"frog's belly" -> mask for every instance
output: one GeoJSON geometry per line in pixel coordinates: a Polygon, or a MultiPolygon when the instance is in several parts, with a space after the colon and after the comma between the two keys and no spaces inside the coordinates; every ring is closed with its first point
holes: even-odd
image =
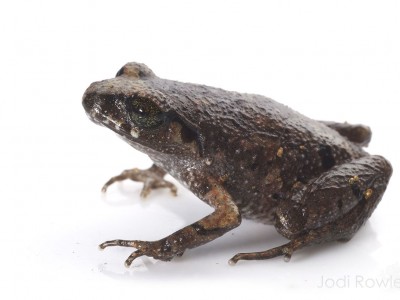
{"type": "Polygon", "coordinates": [[[256,221],[265,224],[273,225],[275,224],[274,215],[275,210],[273,209],[272,209],[268,211],[263,211],[258,209],[254,210],[254,208],[250,206],[251,207],[247,206],[246,207],[240,208],[240,210],[242,217],[248,219],[256,221]]]}
{"type": "Polygon", "coordinates": [[[257,190],[251,192],[251,189],[243,188],[241,191],[236,188],[231,188],[227,187],[228,192],[230,193],[235,203],[238,207],[240,211],[243,218],[249,219],[266,224],[274,224],[274,219],[275,209],[277,205],[279,200],[274,198],[274,193],[263,193],[257,190]]]}

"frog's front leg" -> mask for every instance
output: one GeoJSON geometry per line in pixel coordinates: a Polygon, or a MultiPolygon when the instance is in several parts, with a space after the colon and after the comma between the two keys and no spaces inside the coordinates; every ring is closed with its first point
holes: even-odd
{"type": "Polygon", "coordinates": [[[235,255],[229,262],[234,264],[239,260],[254,260],[267,259],[283,255],[285,260],[289,260],[294,251],[307,246],[336,240],[341,241],[348,241],[368,219],[379,202],[385,190],[392,173],[391,164],[381,156],[366,156],[333,168],[323,174],[292,199],[283,200],[277,207],[275,224],[276,230],[291,241],[286,244],[266,251],[251,253],[242,253],[235,255]]]}
{"type": "Polygon", "coordinates": [[[114,240],[105,242],[100,245],[101,249],[111,246],[120,246],[137,248],[137,250],[130,255],[124,264],[129,267],[135,258],[145,255],[159,260],[168,261],[177,256],[181,256],[186,249],[194,248],[216,239],[230,230],[241,224],[241,216],[237,207],[228,192],[218,183],[213,183],[209,192],[204,195],[204,201],[215,209],[214,212],[202,219],[160,240],[156,241],[120,240],[114,240]]]}
{"type": "Polygon", "coordinates": [[[102,189],[102,192],[106,192],[107,188],[114,183],[118,181],[122,181],[128,179],[135,181],[144,182],[143,188],[140,195],[144,199],[153,189],[164,188],[169,188],[175,196],[177,192],[177,189],[175,185],[170,182],[163,179],[166,174],[166,172],[155,164],[153,164],[150,168],[145,170],[141,170],[136,168],[124,171],[119,175],[113,177],[105,183],[102,189]]]}

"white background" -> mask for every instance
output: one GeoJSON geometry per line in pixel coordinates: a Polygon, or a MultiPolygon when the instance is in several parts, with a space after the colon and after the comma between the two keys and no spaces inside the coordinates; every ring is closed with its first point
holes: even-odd
{"type": "Polygon", "coordinates": [[[336,298],[341,294],[398,295],[400,287],[400,238],[398,155],[399,112],[394,103],[400,98],[400,1],[394,1],[160,1],[5,1],[0,5],[1,47],[0,146],[1,228],[1,296],[8,299],[136,299],[156,298],[191,299],[216,297],[261,299],[322,296],[336,298]],[[176,199],[166,191],[153,192],[144,202],[139,199],[140,184],[128,182],[111,187],[105,198],[100,195],[101,184],[127,167],[150,167],[150,160],[130,147],[109,131],[88,121],[80,102],[83,92],[92,81],[113,77],[120,67],[128,61],[145,62],[159,77],[206,84],[232,90],[262,94],[273,98],[313,118],[367,124],[373,129],[373,138],[368,151],[386,156],[392,163],[395,171],[383,200],[364,228],[347,244],[336,243],[305,249],[294,254],[291,263],[284,263],[281,258],[258,262],[241,262],[233,268],[226,261],[237,252],[264,250],[286,242],[270,227],[248,222],[208,245],[186,252],[184,256],[168,263],[140,257],[129,270],[122,266],[131,249],[110,248],[100,253],[96,246],[105,240],[118,238],[151,240],[161,238],[209,213],[210,209],[181,186],[176,199]],[[389,280],[392,288],[377,286],[383,280],[389,280]]]}

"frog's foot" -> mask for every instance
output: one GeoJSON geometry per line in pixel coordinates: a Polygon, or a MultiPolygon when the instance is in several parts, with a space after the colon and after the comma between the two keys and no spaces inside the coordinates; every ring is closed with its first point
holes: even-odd
{"type": "Polygon", "coordinates": [[[172,260],[175,256],[179,256],[183,255],[183,251],[173,247],[164,239],[157,241],[150,241],[128,240],[118,240],[107,241],[99,245],[99,248],[102,250],[108,247],[113,246],[132,247],[137,249],[126,259],[125,264],[126,267],[129,267],[135,259],[141,256],[145,256],[152,257],[156,259],[164,261],[168,261],[172,260]]]}
{"type": "Polygon", "coordinates": [[[150,194],[151,190],[161,188],[168,188],[171,190],[172,194],[176,196],[177,192],[176,186],[170,182],[163,179],[163,178],[166,173],[165,171],[155,165],[152,166],[152,167],[146,170],[141,170],[136,168],[124,171],[119,175],[113,177],[105,183],[102,189],[102,192],[106,192],[107,188],[114,183],[118,181],[122,181],[128,179],[134,181],[143,182],[144,184],[143,188],[140,195],[143,199],[150,194]]]}
{"type": "Polygon", "coordinates": [[[282,256],[287,263],[290,259],[294,251],[302,246],[302,241],[292,241],[288,243],[265,251],[248,253],[239,253],[232,257],[229,261],[229,265],[234,265],[240,260],[261,260],[273,258],[278,256],[282,256]]]}

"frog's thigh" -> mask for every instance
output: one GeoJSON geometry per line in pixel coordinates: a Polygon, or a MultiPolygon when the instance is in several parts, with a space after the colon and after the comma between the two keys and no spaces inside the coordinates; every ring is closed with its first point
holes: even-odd
{"type": "Polygon", "coordinates": [[[336,131],[341,135],[345,137],[352,142],[358,144],[362,146],[367,146],[371,139],[372,133],[369,127],[365,125],[359,124],[340,123],[325,121],[319,121],[322,123],[336,131]]]}
{"type": "Polygon", "coordinates": [[[294,251],[306,246],[336,240],[349,240],[367,220],[379,202],[385,190],[392,171],[390,164],[381,156],[366,156],[334,168],[323,174],[306,189],[298,202],[291,200],[283,201],[277,208],[275,226],[280,233],[291,241],[287,244],[262,252],[237,254],[229,262],[234,263],[241,259],[248,260],[266,259],[282,255],[288,260],[294,251]]]}

